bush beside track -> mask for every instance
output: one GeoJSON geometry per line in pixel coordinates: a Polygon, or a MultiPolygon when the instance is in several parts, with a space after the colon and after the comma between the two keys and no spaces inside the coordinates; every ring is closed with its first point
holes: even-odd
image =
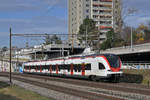
{"type": "Polygon", "coordinates": [[[135,69],[126,69],[122,71],[124,72],[123,78],[123,81],[133,83],[140,83],[144,85],[148,85],[148,83],[150,80],[150,69],[137,69],[139,70],[135,69]]]}

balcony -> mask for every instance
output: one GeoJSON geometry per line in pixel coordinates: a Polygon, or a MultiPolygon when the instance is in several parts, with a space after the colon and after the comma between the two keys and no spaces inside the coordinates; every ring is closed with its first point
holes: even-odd
{"type": "Polygon", "coordinates": [[[100,23],[100,25],[110,27],[112,27],[112,24],[102,23],[100,23]]]}
{"type": "Polygon", "coordinates": [[[100,38],[106,38],[106,34],[102,34],[101,36],[100,34],[100,38]]]}
{"type": "Polygon", "coordinates": [[[108,16],[108,15],[112,16],[113,15],[112,12],[100,12],[99,15],[104,15],[108,16]]]}
{"type": "Polygon", "coordinates": [[[100,21],[111,21],[113,19],[111,18],[100,18],[100,21]]]}
{"type": "Polygon", "coordinates": [[[99,7],[99,10],[111,10],[113,8],[111,7],[99,7]]]}
{"type": "Polygon", "coordinates": [[[102,29],[104,30],[100,29],[101,34],[102,33],[105,33],[109,31],[111,29],[102,29]]]}
{"type": "Polygon", "coordinates": [[[112,2],[112,0],[98,0],[101,2],[112,2]]]}
{"type": "Polygon", "coordinates": [[[101,5],[112,5],[112,2],[100,2],[101,5]]]}
{"type": "Polygon", "coordinates": [[[102,29],[106,30],[104,29],[109,29],[113,28],[112,25],[110,26],[99,25],[101,26],[98,28],[102,29]]]}

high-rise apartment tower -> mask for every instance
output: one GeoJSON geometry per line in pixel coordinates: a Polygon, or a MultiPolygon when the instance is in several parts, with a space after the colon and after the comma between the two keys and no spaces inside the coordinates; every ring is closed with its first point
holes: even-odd
{"type": "Polygon", "coordinates": [[[82,24],[84,19],[87,18],[93,19],[96,23],[96,25],[98,28],[100,32],[100,40],[102,41],[106,39],[106,32],[108,32],[112,27],[116,32],[119,29],[121,20],[121,3],[120,5],[121,0],[68,0],[68,15],[69,19],[68,24],[68,29],[69,39],[70,41],[74,40],[77,41],[77,38],[70,35],[73,34],[78,34],[80,25],[82,24]]]}

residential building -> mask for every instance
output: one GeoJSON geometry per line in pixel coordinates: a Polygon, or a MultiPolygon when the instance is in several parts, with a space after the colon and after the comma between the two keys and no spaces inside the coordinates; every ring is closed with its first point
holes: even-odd
{"type": "Polygon", "coordinates": [[[120,5],[121,0],[68,0],[68,9],[69,15],[68,13],[69,20],[68,27],[69,41],[77,41],[77,37],[76,37],[71,34],[78,34],[80,25],[82,24],[84,19],[87,18],[93,19],[96,23],[97,28],[98,27],[100,34],[100,40],[103,41],[106,39],[106,32],[107,32],[112,28],[114,28],[115,31],[119,31],[118,30],[120,26],[121,14],[121,3],[120,5]]]}

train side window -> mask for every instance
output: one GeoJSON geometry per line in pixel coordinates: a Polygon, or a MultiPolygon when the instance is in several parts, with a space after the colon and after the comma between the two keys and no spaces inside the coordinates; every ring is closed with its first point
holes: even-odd
{"type": "Polygon", "coordinates": [[[60,65],[60,69],[64,70],[65,68],[64,64],[62,65],[60,65]]]}
{"type": "Polygon", "coordinates": [[[82,66],[81,64],[78,64],[77,67],[78,72],[81,72],[82,66]]]}
{"type": "Polygon", "coordinates": [[[56,66],[54,65],[52,65],[52,70],[55,71],[56,70],[56,66]]]}
{"type": "Polygon", "coordinates": [[[85,66],[85,70],[91,70],[91,64],[86,64],[85,66]]]}
{"type": "Polygon", "coordinates": [[[105,69],[105,66],[101,63],[99,63],[99,68],[100,70],[105,69]]]}
{"type": "Polygon", "coordinates": [[[70,69],[71,65],[69,65],[71,64],[67,65],[68,71],[69,73],[70,71],[70,69]]]}
{"type": "Polygon", "coordinates": [[[66,64],[64,66],[65,71],[66,70],[68,69],[68,68],[66,64]]]}
{"type": "Polygon", "coordinates": [[[49,70],[50,69],[50,65],[46,65],[47,67],[45,68],[49,70]]]}
{"type": "Polygon", "coordinates": [[[35,71],[36,67],[37,66],[32,66],[32,70],[33,68],[35,71]]]}
{"type": "Polygon", "coordinates": [[[49,71],[49,64],[48,66],[47,64],[45,69],[49,71]]]}
{"type": "Polygon", "coordinates": [[[38,70],[40,70],[40,66],[37,66],[38,70]]]}
{"type": "Polygon", "coordinates": [[[49,70],[49,66],[47,65],[45,65],[45,69],[49,70]]]}
{"type": "Polygon", "coordinates": [[[62,65],[58,65],[58,70],[59,72],[62,68],[62,65]]]}
{"type": "Polygon", "coordinates": [[[41,65],[43,71],[44,68],[45,70],[45,65],[41,65]]]}
{"type": "Polygon", "coordinates": [[[25,69],[28,70],[29,68],[29,66],[25,66],[25,69]]]}
{"type": "Polygon", "coordinates": [[[32,66],[30,66],[30,71],[32,68],[32,66]]]}
{"type": "Polygon", "coordinates": [[[77,71],[77,64],[74,64],[74,69],[76,73],[77,71]]]}

